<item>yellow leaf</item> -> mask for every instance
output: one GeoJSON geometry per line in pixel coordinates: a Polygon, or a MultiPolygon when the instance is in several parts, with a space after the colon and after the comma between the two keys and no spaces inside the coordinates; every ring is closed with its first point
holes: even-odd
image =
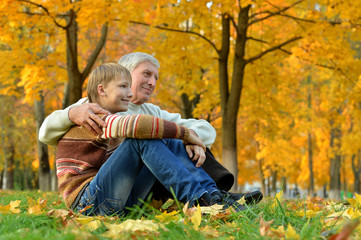
{"type": "Polygon", "coordinates": [[[301,211],[297,211],[296,214],[301,217],[311,218],[317,215],[317,212],[316,212],[312,210],[305,210],[307,211],[302,210],[301,211]]]}
{"type": "Polygon", "coordinates": [[[169,222],[178,220],[178,217],[176,215],[180,212],[178,211],[173,211],[169,213],[167,213],[166,211],[161,214],[154,217],[157,219],[161,222],[169,222]]]}
{"type": "Polygon", "coordinates": [[[356,193],[355,194],[355,198],[349,198],[347,199],[350,204],[354,207],[359,208],[361,207],[361,195],[360,195],[356,193]]]}
{"type": "Polygon", "coordinates": [[[38,215],[42,213],[42,211],[40,205],[34,205],[28,208],[28,214],[33,214],[38,215]]]}
{"type": "Polygon", "coordinates": [[[279,226],[277,229],[271,228],[271,231],[273,236],[282,237],[285,235],[285,231],[283,226],[279,226]]]}
{"type": "Polygon", "coordinates": [[[200,207],[201,209],[202,214],[207,214],[214,215],[218,214],[222,212],[224,212],[223,207],[224,206],[217,204],[215,204],[211,206],[204,206],[200,207]]]}
{"type": "Polygon", "coordinates": [[[201,209],[199,205],[198,204],[197,209],[191,217],[191,221],[193,224],[195,230],[198,230],[199,227],[201,222],[201,209]]]}
{"type": "Polygon", "coordinates": [[[240,203],[238,204],[244,205],[246,203],[245,196],[244,196],[236,202],[240,203]]]}
{"type": "Polygon", "coordinates": [[[81,227],[82,230],[94,231],[100,227],[101,225],[101,221],[99,220],[95,220],[93,221],[89,222],[91,223],[86,224],[81,227]]]}
{"type": "Polygon", "coordinates": [[[87,224],[96,219],[93,217],[78,217],[76,218],[75,218],[77,222],[83,225],[87,224]]]}
{"type": "Polygon", "coordinates": [[[21,202],[20,200],[14,200],[16,201],[11,201],[10,204],[10,211],[14,213],[18,213],[17,214],[21,212],[21,210],[16,208],[20,207],[19,206],[21,202]]]}
{"type": "Polygon", "coordinates": [[[297,233],[293,227],[289,224],[285,233],[286,240],[287,239],[299,239],[300,236],[297,233]]]}
{"type": "Polygon", "coordinates": [[[283,194],[283,190],[282,190],[278,193],[277,193],[274,199],[274,201],[272,205],[271,204],[271,209],[274,209],[278,206],[278,202],[281,202],[283,194]]]}
{"type": "Polygon", "coordinates": [[[140,231],[144,231],[153,232],[158,231],[160,225],[151,220],[135,220],[129,219],[120,224],[111,224],[105,223],[105,226],[111,231],[117,232],[119,233],[123,231],[130,232],[140,231]]]}

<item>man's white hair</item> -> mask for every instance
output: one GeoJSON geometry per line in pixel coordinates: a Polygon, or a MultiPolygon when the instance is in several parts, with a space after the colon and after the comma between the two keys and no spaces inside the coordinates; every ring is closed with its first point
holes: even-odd
{"type": "Polygon", "coordinates": [[[127,54],[123,56],[119,59],[118,63],[128,69],[128,71],[132,72],[140,63],[145,62],[149,62],[155,66],[155,67],[160,68],[160,65],[157,59],[150,55],[146,53],[140,52],[135,52],[133,53],[127,54]]]}

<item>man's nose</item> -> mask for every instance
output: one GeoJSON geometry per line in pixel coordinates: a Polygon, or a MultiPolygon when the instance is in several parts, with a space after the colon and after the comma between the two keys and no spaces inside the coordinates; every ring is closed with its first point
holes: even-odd
{"type": "Polygon", "coordinates": [[[149,78],[148,84],[154,86],[156,85],[156,78],[153,76],[149,78]]]}

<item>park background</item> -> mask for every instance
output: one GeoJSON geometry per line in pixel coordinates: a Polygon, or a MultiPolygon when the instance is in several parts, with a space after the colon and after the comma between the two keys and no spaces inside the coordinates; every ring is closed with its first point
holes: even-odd
{"type": "Polygon", "coordinates": [[[244,190],[245,185],[257,183],[265,194],[270,194],[278,188],[304,190],[309,196],[320,190],[332,198],[340,198],[340,192],[360,192],[361,156],[361,68],[360,64],[361,50],[361,2],[348,0],[291,0],[223,0],[219,1],[199,0],[144,1],[138,0],[1,0],[0,5],[0,122],[0,189],[26,189],[57,190],[54,163],[56,148],[38,142],[37,133],[44,118],[54,110],[65,108],[83,96],[89,72],[95,67],[106,62],[116,62],[122,55],[136,51],[143,51],[151,54],[160,61],[160,78],[151,102],[171,112],[180,112],[184,118],[194,117],[208,120],[217,129],[217,138],[211,149],[217,159],[235,175],[238,181],[232,190],[244,190]]]}

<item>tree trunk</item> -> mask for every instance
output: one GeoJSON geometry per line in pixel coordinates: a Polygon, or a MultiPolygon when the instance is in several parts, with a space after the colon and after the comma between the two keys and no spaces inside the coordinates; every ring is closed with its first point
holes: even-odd
{"type": "Polygon", "coordinates": [[[65,87],[64,93],[63,104],[63,109],[79,100],[82,96],[82,86],[85,80],[89,74],[96,60],[104,46],[106,41],[108,28],[107,23],[103,25],[101,32],[101,36],[94,50],[86,62],[87,64],[82,73],[79,69],[78,62],[78,51],[77,47],[78,39],[78,25],[76,19],[76,13],[71,9],[66,19],[67,23],[66,34],[66,42],[67,64],[68,81],[65,87]]]}
{"type": "Polygon", "coordinates": [[[276,195],[275,194],[277,190],[277,170],[273,171],[272,172],[272,188],[271,192],[272,190],[272,195],[276,195]]]}
{"type": "Polygon", "coordinates": [[[356,193],[360,193],[360,189],[361,185],[360,183],[361,165],[361,150],[359,150],[357,156],[357,165],[356,162],[356,154],[352,155],[351,164],[352,162],[352,169],[354,177],[354,192],[356,193]]]}
{"type": "Polygon", "coordinates": [[[247,38],[247,33],[250,4],[244,8],[240,8],[240,11],[238,15],[238,20],[236,42],[232,76],[231,88],[229,90],[228,79],[228,73],[227,68],[230,43],[230,20],[227,14],[222,14],[222,49],[218,52],[219,56],[219,75],[220,87],[222,115],[222,159],[225,167],[234,175],[236,180],[232,190],[236,190],[237,188],[238,171],[237,152],[237,117],[241,98],[241,94],[243,86],[244,71],[246,63],[245,58],[245,50],[247,38]]]}
{"type": "Polygon", "coordinates": [[[284,194],[287,195],[287,179],[284,175],[281,179],[282,179],[281,183],[282,181],[282,186],[281,187],[284,194]]]}
{"type": "Polygon", "coordinates": [[[272,195],[271,186],[271,178],[270,175],[267,179],[267,196],[271,196],[272,195]]]}
{"type": "Polygon", "coordinates": [[[310,132],[308,132],[308,156],[309,174],[310,182],[309,191],[308,195],[312,197],[314,196],[314,182],[313,165],[313,158],[312,141],[312,136],[310,132]]]}
{"type": "Polygon", "coordinates": [[[264,159],[260,159],[258,162],[259,170],[259,174],[261,182],[261,192],[265,194],[266,192],[266,185],[264,173],[262,168],[263,160],[264,159]]]}
{"type": "Polygon", "coordinates": [[[188,94],[184,93],[181,96],[182,107],[181,108],[181,114],[184,119],[193,118],[193,111],[196,106],[199,103],[200,99],[200,94],[196,94],[196,96],[191,100],[189,100],[189,98],[188,94]]]}
{"type": "Polygon", "coordinates": [[[5,160],[4,173],[2,189],[14,189],[14,162],[15,148],[13,140],[11,137],[12,136],[8,136],[7,142],[4,150],[5,160]]]}
{"type": "Polygon", "coordinates": [[[0,189],[2,189],[3,183],[4,169],[0,171],[0,189]]]}
{"type": "MultiPolygon", "coordinates": [[[[46,144],[44,144],[38,140],[37,143],[38,151],[39,167],[38,171],[39,175],[39,189],[42,191],[49,191],[50,189],[50,168],[49,161],[48,148],[46,144]]],[[[34,102],[34,106],[36,121],[36,135],[38,138],[40,127],[43,122],[45,118],[44,105],[44,98],[41,92],[40,94],[40,100],[34,102]]]]}
{"type": "MultiPolygon", "coordinates": [[[[336,199],[336,200],[340,199],[341,181],[340,175],[341,163],[341,157],[337,152],[339,152],[340,151],[336,151],[336,153],[332,159],[331,157],[330,168],[330,178],[329,197],[332,199],[336,199]]],[[[331,132],[331,138],[330,145],[334,150],[334,148],[339,149],[339,146],[335,146],[335,141],[341,137],[341,130],[335,127],[332,127],[331,132]]]]}

